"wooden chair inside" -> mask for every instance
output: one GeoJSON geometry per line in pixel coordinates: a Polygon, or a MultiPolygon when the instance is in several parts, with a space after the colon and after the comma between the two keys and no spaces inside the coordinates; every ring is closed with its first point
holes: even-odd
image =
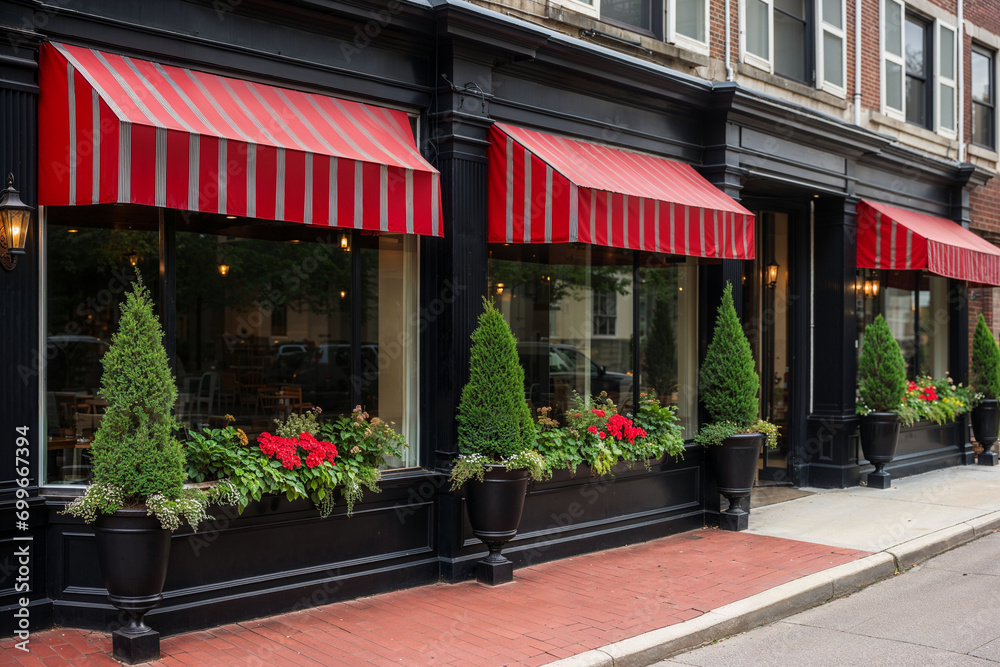
{"type": "Polygon", "coordinates": [[[281,394],[290,398],[290,409],[301,415],[305,411],[314,408],[312,403],[303,402],[302,387],[294,385],[283,385],[281,388],[281,394]]]}

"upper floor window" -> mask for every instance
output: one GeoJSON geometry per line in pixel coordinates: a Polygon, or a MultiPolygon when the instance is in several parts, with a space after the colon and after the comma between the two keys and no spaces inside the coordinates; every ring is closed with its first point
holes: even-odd
{"type": "Polygon", "coordinates": [[[743,45],[746,61],[754,66],[779,75],[827,90],[835,94],[844,95],[846,86],[845,9],[843,0],[743,0],[743,45]]]}
{"type": "Polygon", "coordinates": [[[906,76],[905,95],[905,115],[907,122],[929,127],[931,91],[932,92],[928,62],[930,53],[929,24],[920,18],[907,14],[905,24],[905,72],[906,76]]]}
{"type": "Polygon", "coordinates": [[[698,52],[709,53],[709,0],[669,0],[667,13],[668,17],[668,40],[681,46],[698,52]]]}
{"type": "Polygon", "coordinates": [[[907,11],[900,0],[882,0],[882,106],[886,114],[922,127],[953,135],[956,127],[956,32],[954,27],[939,21],[932,21],[907,11]]]}
{"type": "Polygon", "coordinates": [[[972,139],[973,143],[992,149],[996,149],[995,132],[996,125],[995,104],[995,54],[977,45],[973,45],[971,58],[972,80],[971,90],[972,106],[972,139]]]}
{"type": "Polygon", "coordinates": [[[654,11],[656,6],[662,7],[662,0],[592,0],[599,8],[601,19],[644,31],[655,33],[658,27],[654,25],[654,11]]]}
{"type": "Polygon", "coordinates": [[[594,301],[593,308],[593,331],[594,335],[605,336],[614,336],[616,332],[617,310],[617,293],[613,290],[595,290],[593,294],[594,301]]]}

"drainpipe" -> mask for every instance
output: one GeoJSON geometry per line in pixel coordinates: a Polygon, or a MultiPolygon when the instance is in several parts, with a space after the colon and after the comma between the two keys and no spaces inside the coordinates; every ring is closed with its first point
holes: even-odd
{"type": "Polygon", "coordinates": [[[725,25],[725,54],[724,58],[727,81],[735,81],[734,72],[731,60],[731,0],[725,0],[725,13],[724,17],[725,25]]]}
{"type": "Polygon", "coordinates": [[[960,163],[965,162],[966,152],[964,132],[964,29],[963,8],[964,0],[958,0],[957,11],[957,44],[958,48],[957,65],[957,85],[958,107],[957,123],[958,159],[960,163]]]}
{"type": "Polygon", "coordinates": [[[855,41],[854,66],[855,80],[854,103],[854,124],[860,126],[861,122],[861,107],[862,93],[861,80],[862,20],[862,0],[855,0],[855,41]]]}

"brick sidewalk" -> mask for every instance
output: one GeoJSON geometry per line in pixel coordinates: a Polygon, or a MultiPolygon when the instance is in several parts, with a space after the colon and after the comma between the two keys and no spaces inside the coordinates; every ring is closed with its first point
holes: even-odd
{"type": "MultiPolygon", "coordinates": [[[[801,577],[864,557],[869,553],[758,535],[703,529],[632,546],[516,569],[514,584],[491,588],[471,582],[420,587],[167,638],[161,644],[163,659],[156,665],[416,665],[429,663],[459,665],[540,665],[699,616],[705,612],[801,577]]],[[[0,665],[112,665],[110,635],[71,629],[58,629],[32,635],[30,655],[13,649],[13,640],[0,642],[0,665]]]]}

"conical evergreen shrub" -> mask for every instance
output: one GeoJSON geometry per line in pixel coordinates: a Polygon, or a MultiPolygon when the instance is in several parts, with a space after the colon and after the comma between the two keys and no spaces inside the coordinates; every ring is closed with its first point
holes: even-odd
{"type": "Polygon", "coordinates": [[[536,441],[535,428],[525,396],[524,371],[520,364],[514,335],[502,315],[489,300],[484,298],[484,312],[478,317],[478,326],[472,335],[473,344],[470,361],[470,379],[463,389],[458,410],[458,450],[462,455],[481,454],[495,460],[506,458],[533,448],[536,441]]]}
{"type": "Polygon", "coordinates": [[[101,394],[109,403],[92,445],[95,485],[104,484],[121,489],[125,507],[141,505],[153,494],[161,494],[166,498],[178,498],[186,478],[183,450],[174,435],[176,422],[171,413],[177,397],[177,391],[162,343],[163,332],[153,310],[153,301],[139,276],[121,307],[122,317],[109,349],[102,360],[104,369],[101,394]]]}
{"type": "Polygon", "coordinates": [[[972,383],[977,392],[982,393],[985,399],[997,399],[1000,395],[1000,349],[981,312],[978,319],[973,338],[972,363],[971,367],[972,383]]]}
{"type": "Polygon", "coordinates": [[[713,422],[729,421],[740,427],[746,427],[758,421],[758,400],[759,382],[749,342],[741,327],[734,307],[731,283],[726,283],[719,308],[712,339],[700,372],[700,384],[702,401],[713,422]]]}
{"type": "Polygon", "coordinates": [[[862,401],[872,412],[893,412],[898,411],[906,391],[905,362],[898,342],[894,339],[887,323],[880,313],[865,329],[864,340],[859,362],[859,393],[862,401]]]}

